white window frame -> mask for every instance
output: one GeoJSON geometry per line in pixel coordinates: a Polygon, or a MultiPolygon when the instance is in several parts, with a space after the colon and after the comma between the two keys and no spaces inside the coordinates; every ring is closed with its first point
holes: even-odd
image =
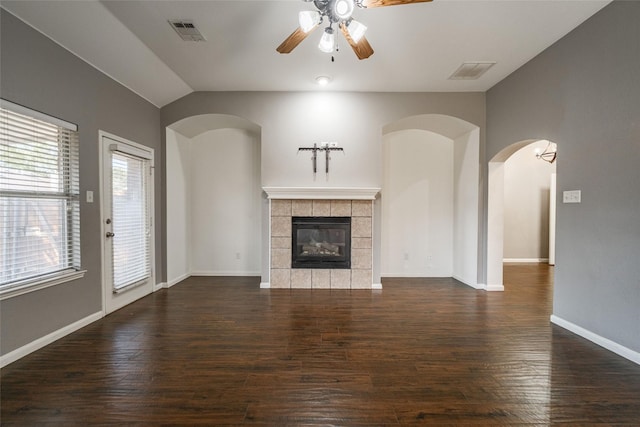
{"type": "MultiPolygon", "coordinates": [[[[7,299],[81,278],[87,272],[78,266],[68,268],[47,274],[38,275],[0,285],[0,300],[7,299]]],[[[78,128],[77,125],[65,121],[11,102],[0,98],[0,106],[4,109],[55,125],[64,128],[77,132],[78,128]]],[[[80,251],[80,245],[77,245],[76,251],[80,251]]],[[[80,253],[74,254],[73,256],[80,257],[80,253]]],[[[69,220],[66,216],[64,221],[69,220]]],[[[78,165],[74,165],[76,170],[78,165]]]]}

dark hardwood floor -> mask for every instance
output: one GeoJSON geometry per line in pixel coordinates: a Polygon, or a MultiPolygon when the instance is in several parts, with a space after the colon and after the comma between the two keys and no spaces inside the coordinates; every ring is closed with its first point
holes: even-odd
{"type": "Polygon", "coordinates": [[[383,291],[259,290],[257,279],[227,278],[191,278],[173,288],[155,293],[2,369],[1,419],[3,425],[35,426],[40,425],[325,425],[362,426],[426,424],[443,426],[486,425],[640,425],[640,367],[550,323],[552,269],[544,265],[512,265],[505,267],[505,293],[477,291],[451,279],[385,279],[383,291]]]}

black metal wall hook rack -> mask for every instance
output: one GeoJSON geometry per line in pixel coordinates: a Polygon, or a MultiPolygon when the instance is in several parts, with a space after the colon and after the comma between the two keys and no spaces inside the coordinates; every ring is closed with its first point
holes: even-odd
{"type": "Polygon", "coordinates": [[[313,171],[314,175],[317,171],[317,155],[318,151],[325,151],[325,173],[327,174],[329,173],[330,153],[332,151],[342,151],[344,154],[344,150],[342,147],[332,146],[327,145],[319,147],[317,143],[314,143],[313,147],[299,147],[297,152],[304,151],[313,151],[312,157],[313,171]]]}

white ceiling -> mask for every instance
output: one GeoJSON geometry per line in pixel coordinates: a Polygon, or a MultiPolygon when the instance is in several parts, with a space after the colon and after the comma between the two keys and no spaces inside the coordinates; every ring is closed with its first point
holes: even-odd
{"type": "Polygon", "coordinates": [[[366,36],[375,51],[373,57],[359,62],[340,34],[340,51],[332,56],[316,49],[322,29],[316,30],[289,55],[278,54],[275,49],[297,26],[297,15],[300,10],[313,10],[314,5],[300,0],[275,0],[191,1],[182,0],[72,1],[1,1],[3,7],[75,54],[159,107],[163,106],[193,91],[303,91],[320,90],[315,81],[320,74],[332,77],[331,85],[321,90],[384,92],[486,91],[606,5],[610,0],[492,0],[435,0],[431,2],[370,9],[357,9],[353,16],[369,27],[366,36]],[[465,61],[490,61],[497,64],[476,81],[448,80],[449,76],[465,61]],[[207,40],[203,42],[183,42],[168,23],[168,19],[192,19],[207,40]]]}

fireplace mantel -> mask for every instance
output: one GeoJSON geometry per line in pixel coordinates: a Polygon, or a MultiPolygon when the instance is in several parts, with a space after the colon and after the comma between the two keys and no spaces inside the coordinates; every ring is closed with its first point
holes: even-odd
{"type": "Polygon", "coordinates": [[[356,188],[346,187],[262,187],[269,199],[312,200],[374,200],[380,191],[380,188],[366,188],[358,187],[356,188]]]}

